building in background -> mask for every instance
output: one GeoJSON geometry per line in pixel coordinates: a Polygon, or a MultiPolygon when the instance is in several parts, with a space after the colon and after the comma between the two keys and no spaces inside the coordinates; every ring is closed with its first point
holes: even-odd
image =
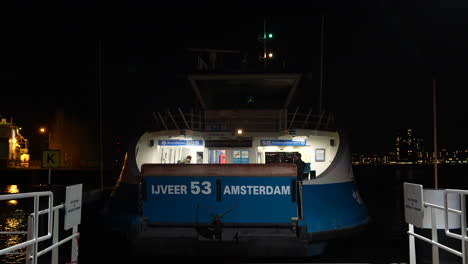
{"type": "Polygon", "coordinates": [[[0,115],[0,168],[24,168],[29,166],[28,140],[21,135],[20,132],[21,128],[16,125],[10,117],[10,121],[0,115]]]}
{"type": "Polygon", "coordinates": [[[50,127],[50,141],[49,148],[53,150],[60,150],[60,168],[98,168],[100,165],[100,159],[99,155],[100,149],[99,142],[99,134],[95,124],[89,121],[78,118],[59,110],[56,112],[50,127]]]}
{"type": "Polygon", "coordinates": [[[396,162],[400,164],[415,164],[422,163],[423,151],[424,153],[423,140],[420,138],[416,138],[414,129],[410,128],[405,128],[397,131],[397,134],[395,140],[395,146],[396,162]]]}

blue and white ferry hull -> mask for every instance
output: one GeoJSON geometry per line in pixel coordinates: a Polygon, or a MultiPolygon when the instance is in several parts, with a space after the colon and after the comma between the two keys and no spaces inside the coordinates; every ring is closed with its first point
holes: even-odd
{"type": "MultiPolygon", "coordinates": [[[[299,181],[296,172],[296,166],[290,163],[270,164],[208,164],[204,163],[183,165],[154,163],[154,157],[158,157],[158,153],[152,152],[148,141],[158,142],[160,134],[146,134],[141,137],[122,172],[120,186],[137,196],[135,210],[128,210],[126,215],[113,214],[122,226],[122,219],[127,219],[126,225],[136,255],[155,255],[174,254],[174,249],[179,248],[176,254],[191,255],[237,255],[260,256],[311,256],[323,254],[327,244],[331,240],[360,231],[369,221],[367,210],[361,199],[354,178],[348,146],[345,141],[333,134],[325,134],[336,140],[335,149],[327,149],[328,159],[321,164],[312,168],[319,168],[317,176],[299,181]]],[[[203,152],[204,137],[198,137],[196,149],[203,152]]],[[[315,137],[315,142],[322,150],[325,146],[315,137]]],[[[259,146],[255,156],[259,157],[263,146],[259,146]]],[[[306,151],[307,146],[300,146],[302,151],[306,151]]],[[[130,198],[123,193],[122,199],[130,198]]],[[[163,151],[161,146],[155,150],[163,151]]]]}

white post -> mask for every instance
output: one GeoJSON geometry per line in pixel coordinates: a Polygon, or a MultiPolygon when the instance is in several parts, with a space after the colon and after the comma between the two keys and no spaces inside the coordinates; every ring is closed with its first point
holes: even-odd
{"type": "Polygon", "coordinates": [[[460,195],[461,199],[460,200],[461,204],[460,207],[462,211],[461,216],[461,233],[462,237],[461,241],[462,251],[462,264],[466,264],[467,263],[466,258],[466,253],[467,255],[466,248],[466,241],[465,239],[467,235],[466,224],[466,214],[465,195],[460,195]]]}
{"type": "MultiPolygon", "coordinates": [[[[39,237],[39,215],[38,213],[40,204],[39,201],[39,196],[34,196],[34,221],[33,234],[33,238],[36,239],[39,237]]],[[[37,264],[38,262],[37,263],[38,255],[37,257],[38,249],[38,243],[36,242],[34,243],[33,252],[33,264],[37,264]]]]}
{"type": "MultiPolygon", "coordinates": [[[[33,239],[34,233],[33,235],[34,229],[34,217],[33,215],[29,215],[28,217],[27,230],[27,241],[33,239]]],[[[37,244],[32,244],[26,247],[26,264],[32,264],[32,260],[31,255],[32,257],[34,250],[34,246],[37,244]]]]}
{"type": "MultiPolygon", "coordinates": [[[[76,237],[72,239],[71,257],[71,263],[77,263],[78,261],[79,246],[78,241],[78,237],[76,237]]],[[[78,226],[74,226],[72,230],[73,230],[72,233],[74,234],[78,232],[78,226]]]]}
{"type": "MultiPolygon", "coordinates": [[[[412,235],[409,235],[409,263],[412,264],[416,264],[415,239],[416,238],[412,235]]],[[[410,233],[414,233],[414,227],[412,224],[408,224],[410,233]]]]}
{"type": "MultiPolygon", "coordinates": [[[[435,210],[432,206],[431,209],[431,213],[432,237],[432,241],[438,243],[437,226],[436,219],[436,217],[437,219],[435,210]]],[[[437,245],[436,244],[432,244],[432,263],[435,264],[439,264],[439,249],[437,245]]]]}
{"type": "MultiPolygon", "coordinates": [[[[59,236],[59,210],[53,210],[53,227],[52,244],[56,244],[58,242],[59,236]]],[[[59,248],[58,246],[53,249],[52,250],[52,264],[58,264],[59,248]]]]}

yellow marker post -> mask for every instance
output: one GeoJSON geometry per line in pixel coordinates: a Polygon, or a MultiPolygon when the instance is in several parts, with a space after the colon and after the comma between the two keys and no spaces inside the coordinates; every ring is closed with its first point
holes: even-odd
{"type": "Polygon", "coordinates": [[[51,182],[51,169],[54,168],[59,168],[60,164],[60,151],[58,150],[45,150],[47,151],[43,151],[42,160],[42,167],[45,168],[49,168],[48,179],[48,183],[50,186],[51,182]]]}

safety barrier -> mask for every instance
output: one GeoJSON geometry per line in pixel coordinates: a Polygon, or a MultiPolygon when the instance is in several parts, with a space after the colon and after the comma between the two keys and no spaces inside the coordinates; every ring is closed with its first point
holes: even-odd
{"type": "Polygon", "coordinates": [[[73,239],[71,253],[71,261],[68,263],[78,263],[78,236],[79,238],[78,226],[74,226],[71,235],[59,241],[58,242],[59,234],[59,209],[66,209],[63,203],[53,207],[53,193],[49,191],[42,192],[23,193],[0,195],[0,201],[5,200],[15,200],[27,198],[34,198],[34,207],[33,212],[28,217],[28,231],[0,231],[0,235],[27,235],[26,241],[6,248],[0,249],[0,256],[10,254],[26,254],[26,264],[38,264],[38,258],[48,252],[52,251],[51,264],[58,264],[58,247],[63,244],[73,239]],[[39,215],[48,214],[47,221],[47,234],[39,237],[39,215]],[[48,197],[48,208],[40,211],[39,204],[40,197],[48,197]],[[39,243],[50,239],[52,237],[52,245],[38,252],[38,247],[39,243]],[[22,248],[26,248],[26,252],[14,252],[22,248]]]}
{"type": "Polygon", "coordinates": [[[432,245],[432,263],[436,264],[440,263],[439,253],[438,248],[442,249],[452,254],[461,258],[463,264],[467,264],[466,242],[468,239],[467,235],[466,218],[465,197],[468,193],[466,190],[449,189],[443,190],[443,206],[424,201],[422,193],[422,186],[420,185],[404,183],[405,187],[405,217],[409,227],[407,233],[409,236],[409,260],[410,264],[415,264],[416,260],[415,237],[432,245]],[[443,211],[444,227],[444,231],[446,236],[461,240],[461,252],[455,249],[449,247],[439,242],[437,231],[437,214],[436,210],[443,211]],[[414,226],[422,225],[421,224],[424,217],[424,209],[425,208],[430,208],[430,215],[431,235],[430,239],[414,232],[414,226]],[[450,231],[449,222],[449,212],[460,217],[460,234],[457,234],[450,231]],[[460,209],[449,208],[448,203],[448,194],[458,194],[460,199],[460,209]],[[418,213],[419,210],[421,213],[415,217],[414,212],[418,213]],[[423,208],[418,208],[418,204],[423,206],[423,208]]]}
{"type": "Polygon", "coordinates": [[[153,112],[153,117],[156,122],[155,129],[172,130],[186,130],[220,132],[230,132],[235,131],[240,127],[247,131],[264,132],[280,131],[300,129],[336,130],[336,125],[333,113],[327,112],[315,113],[312,108],[305,109],[298,106],[292,112],[287,109],[258,111],[259,110],[247,110],[237,111],[225,110],[221,111],[217,110],[206,110],[183,109],[179,108],[175,110],[166,109],[166,112],[153,112]]]}

